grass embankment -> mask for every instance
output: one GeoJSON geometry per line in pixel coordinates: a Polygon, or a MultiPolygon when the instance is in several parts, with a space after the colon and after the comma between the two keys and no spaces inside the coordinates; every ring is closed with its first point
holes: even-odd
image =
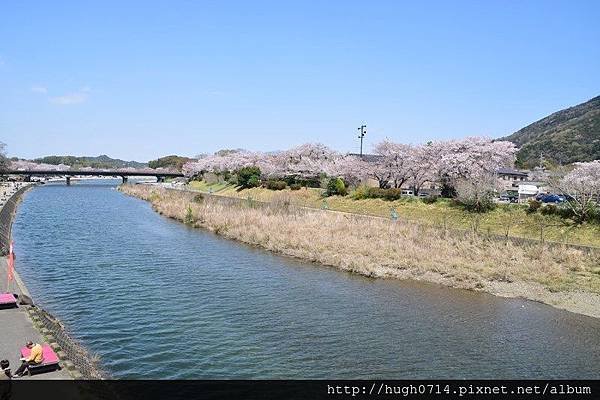
{"type": "Polygon", "coordinates": [[[125,193],[151,202],[156,211],[171,218],[187,222],[192,226],[206,228],[220,235],[276,252],[373,277],[388,277],[429,281],[461,288],[480,290],[503,296],[528,298],[600,318],[600,255],[566,247],[542,245],[528,246],[486,239],[479,235],[457,235],[441,229],[420,225],[374,218],[293,207],[284,201],[273,201],[269,206],[256,206],[244,201],[231,205],[213,196],[197,199],[193,192],[171,191],[147,185],[125,185],[120,188],[125,193]]]}
{"type": "MultiPolygon", "coordinates": [[[[484,214],[469,213],[444,198],[432,204],[425,204],[421,199],[410,197],[394,201],[379,199],[369,199],[355,200],[350,196],[333,196],[325,199],[328,208],[332,210],[390,218],[391,209],[396,209],[399,220],[408,221],[443,228],[466,230],[476,230],[481,233],[507,236],[513,237],[548,241],[596,247],[600,247],[600,226],[595,224],[574,224],[557,216],[544,216],[539,213],[531,214],[526,213],[527,206],[512,204],[500,205],[494,210],[484,214]]],[[[246,198],[262,201],[288,201],[295,205],[316,208],[322,208],[323,202],[322,189],[304,188],[293,192],[288,188],[281,191],[275,191],[263,188],[255,188],[239,190],[235,186],[224,183],[208,185],[204,182],[191,182],[190,188],[203,191],[231,197],[246,198]]]]}

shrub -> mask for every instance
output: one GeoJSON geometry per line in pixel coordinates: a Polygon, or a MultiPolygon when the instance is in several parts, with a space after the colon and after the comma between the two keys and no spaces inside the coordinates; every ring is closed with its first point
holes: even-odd
{"type": "Polygon", "coordinates": [[[266,182],[266,185],[267,189],[274,190],[282,190],[286,188],[287,184],[285,181],[282,181],[270,180],[266,182]]]}
{"type": "Polygon", "coordinates": [[[300,190],[302,186],[298,183],[294,183],[290,184],[290,189],[295,191],[296,190],[300,190]]]}
{"type": "Polygon", "coordinates": [[[382,198],[386,200],[390,200],[391,201],[400,199],[402,196],[402,190],[397,188],[388,189],[374,188],[369,188],[368,193],[368,198],[382,198]]]}
{"type": "Polygon", "coordinates": [[[485,213],[494,209],[495,209],[496,205],[492,198],[488,197],[484,197],[482,198],[475,198],[463,199],[459,201],[460,204],[466,211],[478,213],[485,213]]]}
{"type": "Polygon", "coordinates": [[[369,196],[368,191],[369,193],[369,187],[368,187],[364,185],[357,186],[353,193],[352,196],[353,199],[358,200],[367,199],[369,196]]]}
{"type": "Polygon", "coordinates": [[[193,211],[190,205],[188,205],[184,219],[184,223],[188,224],[192,224],[196,221],[194,221],[193,211]]]}
{"type": "Polygon", "coordinates": [[[258,176],[254,175],[249,178],[245,187],[247,188],[251,188],[260,186],[260,181],[258,176]]]}
{"type": "Polygon", "coordinates": [[[457,196],[457,193],[455,188],[449,182],[445,181],[442,186],[441,192],[441,196],[445,198],[453,198],[457,196]]]}
{"type": "Polygon", "coordinates": [[[255,166],[249,167],[244,167],[240,169],[236,172],[238,185],[242,188],[250,188],[259,186],[260,182],[260,176],[261,172],[259,168],[255,166]]]}
{"type": "Polygon", "coordinates": [[[593,205],[591,205],[588,209],[588,221],[592,223],[600,224],[600,207],[593,205]]]}
{"type": "Polygon", "coordinates": [[[558,208],[556,205],[552,204],[548,204],[540,208],[540,213],[543,215],[554,215],[558,213],[558,208]]]}
{"type": "Polygon", "coordinates": [[[226,181],[226,182],[235,186],[239,185],[238,184],[238,179],[237,175],[233,174],[235,175],[230,175],[226,181]]]}
{"type": "Polygon", "coordinates": [[[201,194],[196,194],[193,199],[193,202],[198,203],[199,203],[203,202],[204,198],[204,195],[200,193],[201,194]]]}
{"type": "Polygon", "coordinates": [[[573,219],[575,218],[575,214],[573,210],[569,207],[564,207],[564,206],[558,208],[557,213],[561,218],[568,219],[573,219]]]}
{"type": "Polygon", "coordinates": [[[330,178],[327,184],[326,191],[326,195],[329,196],[338,195],[343,196],[347,195],[347,190],[345,185],[342,179],[340,178],[330,178]]]}
{"type": "Polygon", "coordinates": [[[433,204],[437,202],[438,198],[439,197],[434,195],[430,195],[421,199],[426,204],[433,204]]]}
{"type": "Polygon", "coordinates": [[[539,201],[535,200],[530,200],[529,203],[528,207],[526,211],[526,212],[530,214],[535,213],[539,210],[542,205],[543,204],[539,201]]]}

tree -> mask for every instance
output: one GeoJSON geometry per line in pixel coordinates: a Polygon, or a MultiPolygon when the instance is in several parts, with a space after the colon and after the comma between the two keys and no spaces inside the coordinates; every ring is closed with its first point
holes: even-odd
{"type": "Polygon", "coordinates": [[[439,154],[438,175],[449,177],[451,180],[464,178],[469,179],[471,175],[478,175],[483,172],[494,173],[501,167],[511,167],[514,165],[515,155],[517,149],[513,143],[504,141],[494,141],[488,138],[482,137],[469,137],[459,140],[452,140],[440,142],[434,142],[432,146],[436,149],[436,153],[439,154]]]}
{"type": "Polygon", "coordinates": [[[414,195],[417,195],[426,182],[432,182],[436,181],[439,175],[436,172],[438,168],[438,149],[431,143],[425,144],[427,145],[416,146],[410,154],[409,163],[409,178],[408,180],[413,190],[414,195]]]}
{"type": "Polygon", "coordinates": [[[374,152],[381,157],[375,162],[379,165],[372,171],[379,179],[380,187],[386,187],[390,181],[394,188],[399,188],[410,179],[413,165],[411,164],[414,151],[414,147],[407,145],[394,143],[386,139],[375,146],[374,152]]]}
{"type": "Polygon", "coordinates": [[[496,177],[496,174],[485,171],[482,171],[478,174],[473,174],[467,179],[463,178],[458,180],[455,187],[457,200],[469,211],[481,213],[493,209],[495,205],[494,200],[496,193],[499,189],[499,183],[496,177]]]}
{"type": "Polygon", "coordinates": [[[183,165],[191,160],[191,158],[174,155],[168,155],[170,156],[161,157],[155,160],[148,162],[148,167],[152,169],[161,168],[171,168],[178,171],[182,170],[183,165]]]}
{"type": "Polygon", "coordinates": [[[255,166],[246,166],[248,167],[243,167],[236,171],[237,176],[238,184],[241,188],[246,188],[257,187],[260,183],[260,178],[261,172],[259,168],[255,166]]]}
{"type": "Polygon", "coordinates": [[[243,167],[256,166],[264,154],[246,151],[226,151],[222,150],[218,154],[210,155],[195,161],[191,161],[183,165],[182,171],[186,177],[192,177],[201,175],[207,172],[211,172],[216,174],[220,174],[233,172],[243,167]]]}
{"type": "Polygon", "coordinates": [[[7,170],[10,164],[10,162],[6,156],[5,151],[6,144],[1,142],[0,143],[0,171],[2,171],[7,170]]]}
{"type": "Polygon", "coordinates": [[[283,177],[291,176],[302,178],[316,178],[326,170],[329,164],[335,161],[340,155],[323,144],[317,143],[307,143],[288,150],[275,154],[272,161],[283,177]]]}
{"type": "Polygon", "coordinates": [[[356,186],[366,179],[370,176],[369,172],[371,165],[358,156],[352,155],[346,155],[338,157],[326,165],[325,173],[329,176],[334,177],[340,177],[350,184],[356,186]]]}
{"type": "Polygon", "coordinates": [[[578,221],[583,222],[590,219],[598,207],[598,202],[600,199],[600,160],[590,161],[592,162],[575,163],[575,168],[570,172],[565,174],[562,178],[554,179],[553,186],[567,198],[567,204],[570,208],[578,221]]]}
{"type": "Polygon", "coordinates": [[[332,178],[328,180],[326,191],[326,195],[329,196],[337,195],[344,196],[347,194],[347,191],[344,183],[342,179],[338,177],[339,178],[332,178]]]}

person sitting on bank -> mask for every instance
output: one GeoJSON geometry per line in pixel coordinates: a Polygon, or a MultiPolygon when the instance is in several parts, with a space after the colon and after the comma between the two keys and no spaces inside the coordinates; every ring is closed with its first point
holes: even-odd
{"type": "Polygon", "coordinates": [[[10,369],[10,364],[8,360],[1,360],[0,363],[0,367],[2,371],[0,371],[0,381],[7,380],[11,380],[12,376],[10,369]]]}
{"type": "Polygon", "coordinates": [[[35,365],[41,364],[43,360],[43,352],[41,344],[36,343],[31,342],[33,341],[28,341],[26,345],[27,348],[30,349],[30,355],[26,358],[21,358],[22,364],[15,372],[14,377],[21,377],[25,371],[29,369],[30,366],[35,365]]]}

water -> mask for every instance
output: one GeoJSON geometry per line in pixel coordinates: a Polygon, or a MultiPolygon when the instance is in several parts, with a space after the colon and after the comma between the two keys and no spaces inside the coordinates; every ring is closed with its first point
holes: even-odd
{"type": "Polygon", "coordinates": [[[63,320],[71,333],[101,358],[102,365],[117,378],[597,378],[600,361],[600,321],[535,303],[417,283],[370,279],[278,256],[184,226],[154,213],[148,204],[115,191],[113,182],[85,182],[71,186],[47,185],[29,191],[21,205],[13,228],[17,255],[17,267],[36,301],[63,320]]]}

